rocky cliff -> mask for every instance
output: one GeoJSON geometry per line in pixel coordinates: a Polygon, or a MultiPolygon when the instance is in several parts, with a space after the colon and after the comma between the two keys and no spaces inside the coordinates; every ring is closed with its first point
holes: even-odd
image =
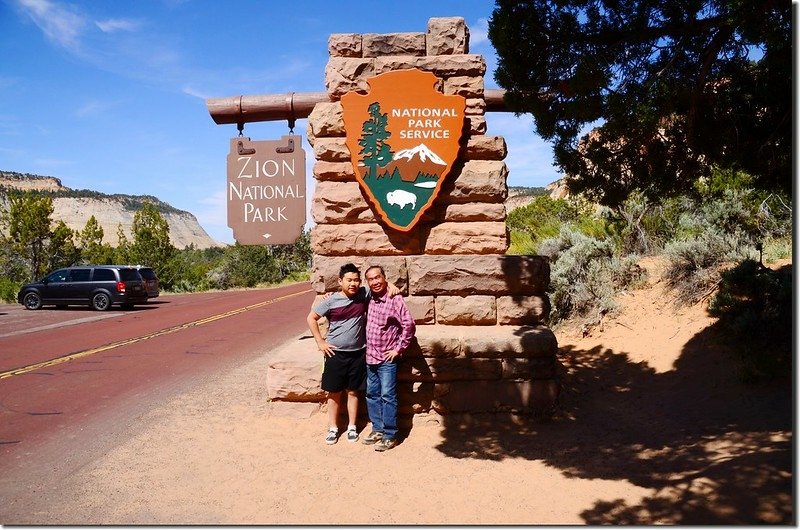
{"type": "Polygon", "coordinates": [[[146,200],[155,204],[169,225],[171,242],[179,249],[192,245],[199,249],[222,245],[210,237],[200,225],[194,215],[189,212],[179,210],[151,196],[109,195],[89,190],[76,190],[63,186],[58,178],[4,171],[0,171],[0,201],[5,201],[7,190],[12,189],[40,191],[53,197],[54,212],[52,216],[54,221],[61,220],[72,230],[82,231],[92,214],[104,231],[103,241],[115,247],[118,243],[117,231],[120,224],[127,238],[132,239],[131,229],[135,213],[146,200]]]}

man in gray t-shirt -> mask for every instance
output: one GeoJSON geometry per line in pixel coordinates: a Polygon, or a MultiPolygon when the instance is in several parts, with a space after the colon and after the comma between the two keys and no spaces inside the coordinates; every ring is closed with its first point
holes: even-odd
{"type": "Polygon", "coordinates": [[[339,274],[340,291],[324,299],[314,307],[307,317],[309,328],[324,356],[324,365],[321,386],[327,393],[329,428],[325,443],[334,444],[338,439],[337,417],[346,391],[348,419],[347,439],[351,442],[359,440],[356,426],[359,392],[364,391],[366,382],[366,337],[365,332],[366,312],[369,292],[361,286],[360,270],[354,265],[349,263],[341,267],[339,274]],[[322,338],[318,320],[323,317],[327,318],[329,326],[326,340],[322,338]]]}

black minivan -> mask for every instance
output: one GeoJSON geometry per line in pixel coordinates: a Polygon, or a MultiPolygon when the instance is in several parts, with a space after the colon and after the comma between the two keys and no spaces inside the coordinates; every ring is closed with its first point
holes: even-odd
{"type": "Polygon", "coordinates": [[[58,269],[39,281],[23,285],[18,294],[17,300],[28,310],[38,310],[44,305],[66,306],[71,305],[88,305],[98,311],[104,311],[117,304],[126,309],[132,308],[135,304],[145,304],[148,298],[143,278],[135,268],[125,266],[105,265],[85,265],[58,269]]]}

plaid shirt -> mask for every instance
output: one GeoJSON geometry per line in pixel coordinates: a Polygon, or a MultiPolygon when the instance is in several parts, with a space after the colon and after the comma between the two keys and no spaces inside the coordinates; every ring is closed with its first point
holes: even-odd
{"type": "Polygon", "coordinates": [[[366,360],[367,364],[379,364],[385,361],[384,352],[391,350],[396,350],[402,353],[409,345],[415,331],[415,324],[401,295],[390,298],[386,289],[382,296],[378,296],[373,292],[368,306],[366,336],[367,347],[366,360]]]}

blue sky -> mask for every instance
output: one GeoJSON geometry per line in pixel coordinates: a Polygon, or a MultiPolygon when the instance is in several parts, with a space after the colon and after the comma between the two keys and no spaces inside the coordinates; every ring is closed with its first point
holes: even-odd
{"type": "MultiPolygon", "coordinates": [[[[0,0],[0,169],[58,177],[66,187],[136,195],[148,194],[194,214],[211,237],[223,243],[234,242],[226,221],[225,182],[229,139],[238,134],[235,125],[215,125],[207,110],[205,98],[293,92],[323,92],[328,38],[331,33],[425,32],[430,17],[462,16],[470,29],[470,52],[483,55],[487,62],[486,88],[498,88],[492,76],[497,58],[485,31],[495,2],[488,0],[406,0],[402,2],[340,1],[279,1],[139,0],[134,2],[29,0],[0,0]]],[[[509,186],[544,186],[558,178],[550,148],[535,135],[531,118],[507,113],[487,114],[488,134],[504,136],[508,145],[509,186]]],[[[288,133],[287,122],[247,123],[244,133],[254,140],[272,140],[288,133]]],[[[305,138],[307,120],[298,120],[294,132],[303,136],[308,161],[307,196],[312,197],[314,182],[310,169],[313,153],[305,138]]]]}

